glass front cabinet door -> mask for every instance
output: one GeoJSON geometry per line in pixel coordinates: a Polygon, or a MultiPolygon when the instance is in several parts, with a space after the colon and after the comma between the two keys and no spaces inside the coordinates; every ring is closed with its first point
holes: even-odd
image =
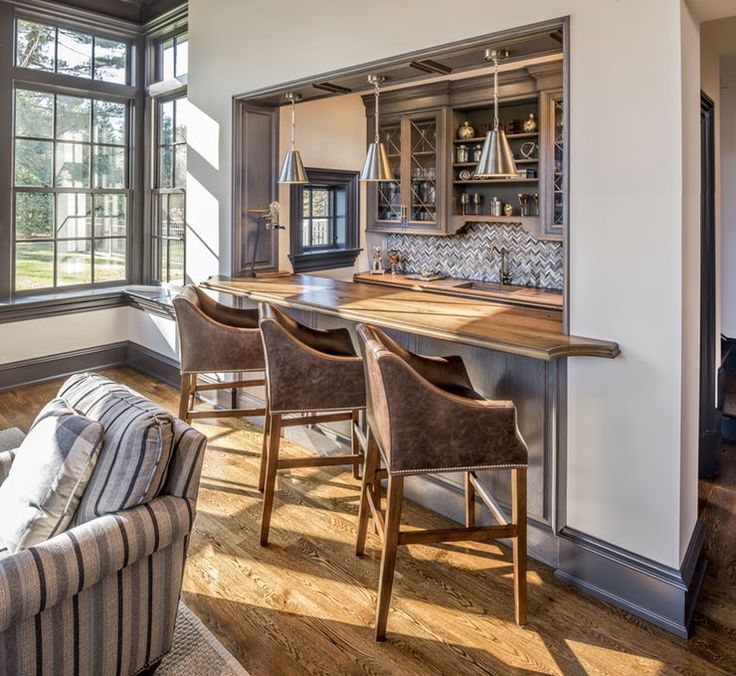
{"type": "MultiPolygon", "coordinates": [[[[385,144],[395,181],[371,183],[367,185],[368,210],[368,232],[397,232],[423,234],[443,234],[447,229],[446,159],[448,113],[446,109],[435,109],[414,113],[382,117],[379,128],[379,138],[385,144]]],[[[369,116],[369,138],[372,138],[372,124],[369,116]]]]}
{"type": "Polygon", "coordinates": [[[562,90],[556,91],[542,92],[540,96],[540,108],[543,139],[541,146],[542,161],[540,167],[542,174],[542,200],[541,211],[543,231],[548,236],[563,238],[565,230],[568,206],[566,202],[567,160],[567,152],[564,103],[562,90]]]}

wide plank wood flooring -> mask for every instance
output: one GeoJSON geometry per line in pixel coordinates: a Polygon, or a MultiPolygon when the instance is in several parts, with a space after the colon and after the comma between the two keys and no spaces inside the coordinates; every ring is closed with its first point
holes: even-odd
{"type": "MultiPolygon", "coordinates": [[[[708,553],[711,561],[691,640],[683,640],[555,581],[550,568],[530,560],[529,585],[529,624],[523,629],[514,625],[510,551],[491,543],[451,544],[431,547],[416,545],[400,549],[386,644],[375,644],[371,627],[374,614],[379,558],[378,539],[370,531],[366,555],[362,560],[353,555],[359,491],[352,474],[339,468],[297,470],[280,476],[272,526],[271,545],[264,549],[258,545],[261,496],[256,489],[261,442],[260,431],[238,420],[196,423],[209,438],[196,521],[184,583],[184,600],[253,676],[385,674],[614,674],[736,674],[736,447],[723,447],[720,474],[714,482],[701,482],[703,516],[709,528],[708,553]]],[[[17,426],[27,430],[39,408],[56,393],[60,380],[0,394],[0,427],[17,426]]],[[[105,374],[129,385],[175,413],[178,391],[129,369],[113,369],[105,374]]],[[[441,528],[451,524],[445,518],[409,502],[405,504],[404,521],[407,526],[441,528]]],[[[286,442],[285,456],[297,448],[286,442]]]]}

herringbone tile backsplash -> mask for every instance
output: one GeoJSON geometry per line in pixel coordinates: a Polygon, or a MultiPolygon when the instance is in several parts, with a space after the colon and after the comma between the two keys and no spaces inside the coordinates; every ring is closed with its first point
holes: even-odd
{"type": "Polygon", "coordinates": [[[411,273],[426,269],[444,274],[450,277],[493,282],[500,282],[501,256],[491,251],[493,247],[506,248],[509,253],[508,262],[513,284],[553,289],[561,289],[563,285],[563,243],[536,239],[518,223],[470,223],[453,236],[435,236],[390,234],[386,243],[388,250],[396,250],[406,261],[405,271],[411,273]]]}

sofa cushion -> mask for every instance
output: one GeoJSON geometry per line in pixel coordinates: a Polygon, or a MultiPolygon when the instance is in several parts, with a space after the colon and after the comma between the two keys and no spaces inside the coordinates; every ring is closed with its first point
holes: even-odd
{"type": "Polygon", "coordinates": [[[0,487],[0,536],[5,548],[12,553],[36,545],[65,530],[72,519],[98,459],[103,437],[102,425],[77,413],[62,399],[55,399],[44,407],[18,449],[7,477],[0,487]]]}
{"type": "Polygon", "coordinates": [[[71,376],[58,392],[71,406],[88,417],[101,423],[104,429],[104,443],[97,465],[78,509],[75,524],[84,523],[107,513],[112,513],[150,502],[160,491],[164,483],[172,453],[174,421],[172,416],[132,390],[94,373],[71,376]]]}

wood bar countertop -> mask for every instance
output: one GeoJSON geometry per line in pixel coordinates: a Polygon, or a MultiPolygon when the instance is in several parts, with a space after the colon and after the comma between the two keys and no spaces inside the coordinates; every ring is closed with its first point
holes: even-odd
{"type": "Polygon", "coordinates": [[[201,285],[207,289],[305,311],[314,311],[356,322],[370,323],[382,327],[462,344],[471,345],[546,361],[559,358],[578,356],[614,358],[621,352],[615,342],[565,335],[562,330],[562,320],[560,311],[527,308],[490,301],[397,288],[336,280],[307,275],[286,275],[260,278],[233,278],[215,275],[201,285]]]}
{"type": "Polygon", "coordinates": [[[563,296],[561,292],[523,286],[505,285],[495,283],[479,282],[464,279],[448,278],[433,280],[411,279],[404,274],[392,274],[388,272],[384,274],[372,274],[368,272],[355,273],[353,278],[356,282],[387,286],[396,286],[434,293],[440,293],[470,297],[483,300],[491,300],[525,306],[563,310],[563,296]]]}

